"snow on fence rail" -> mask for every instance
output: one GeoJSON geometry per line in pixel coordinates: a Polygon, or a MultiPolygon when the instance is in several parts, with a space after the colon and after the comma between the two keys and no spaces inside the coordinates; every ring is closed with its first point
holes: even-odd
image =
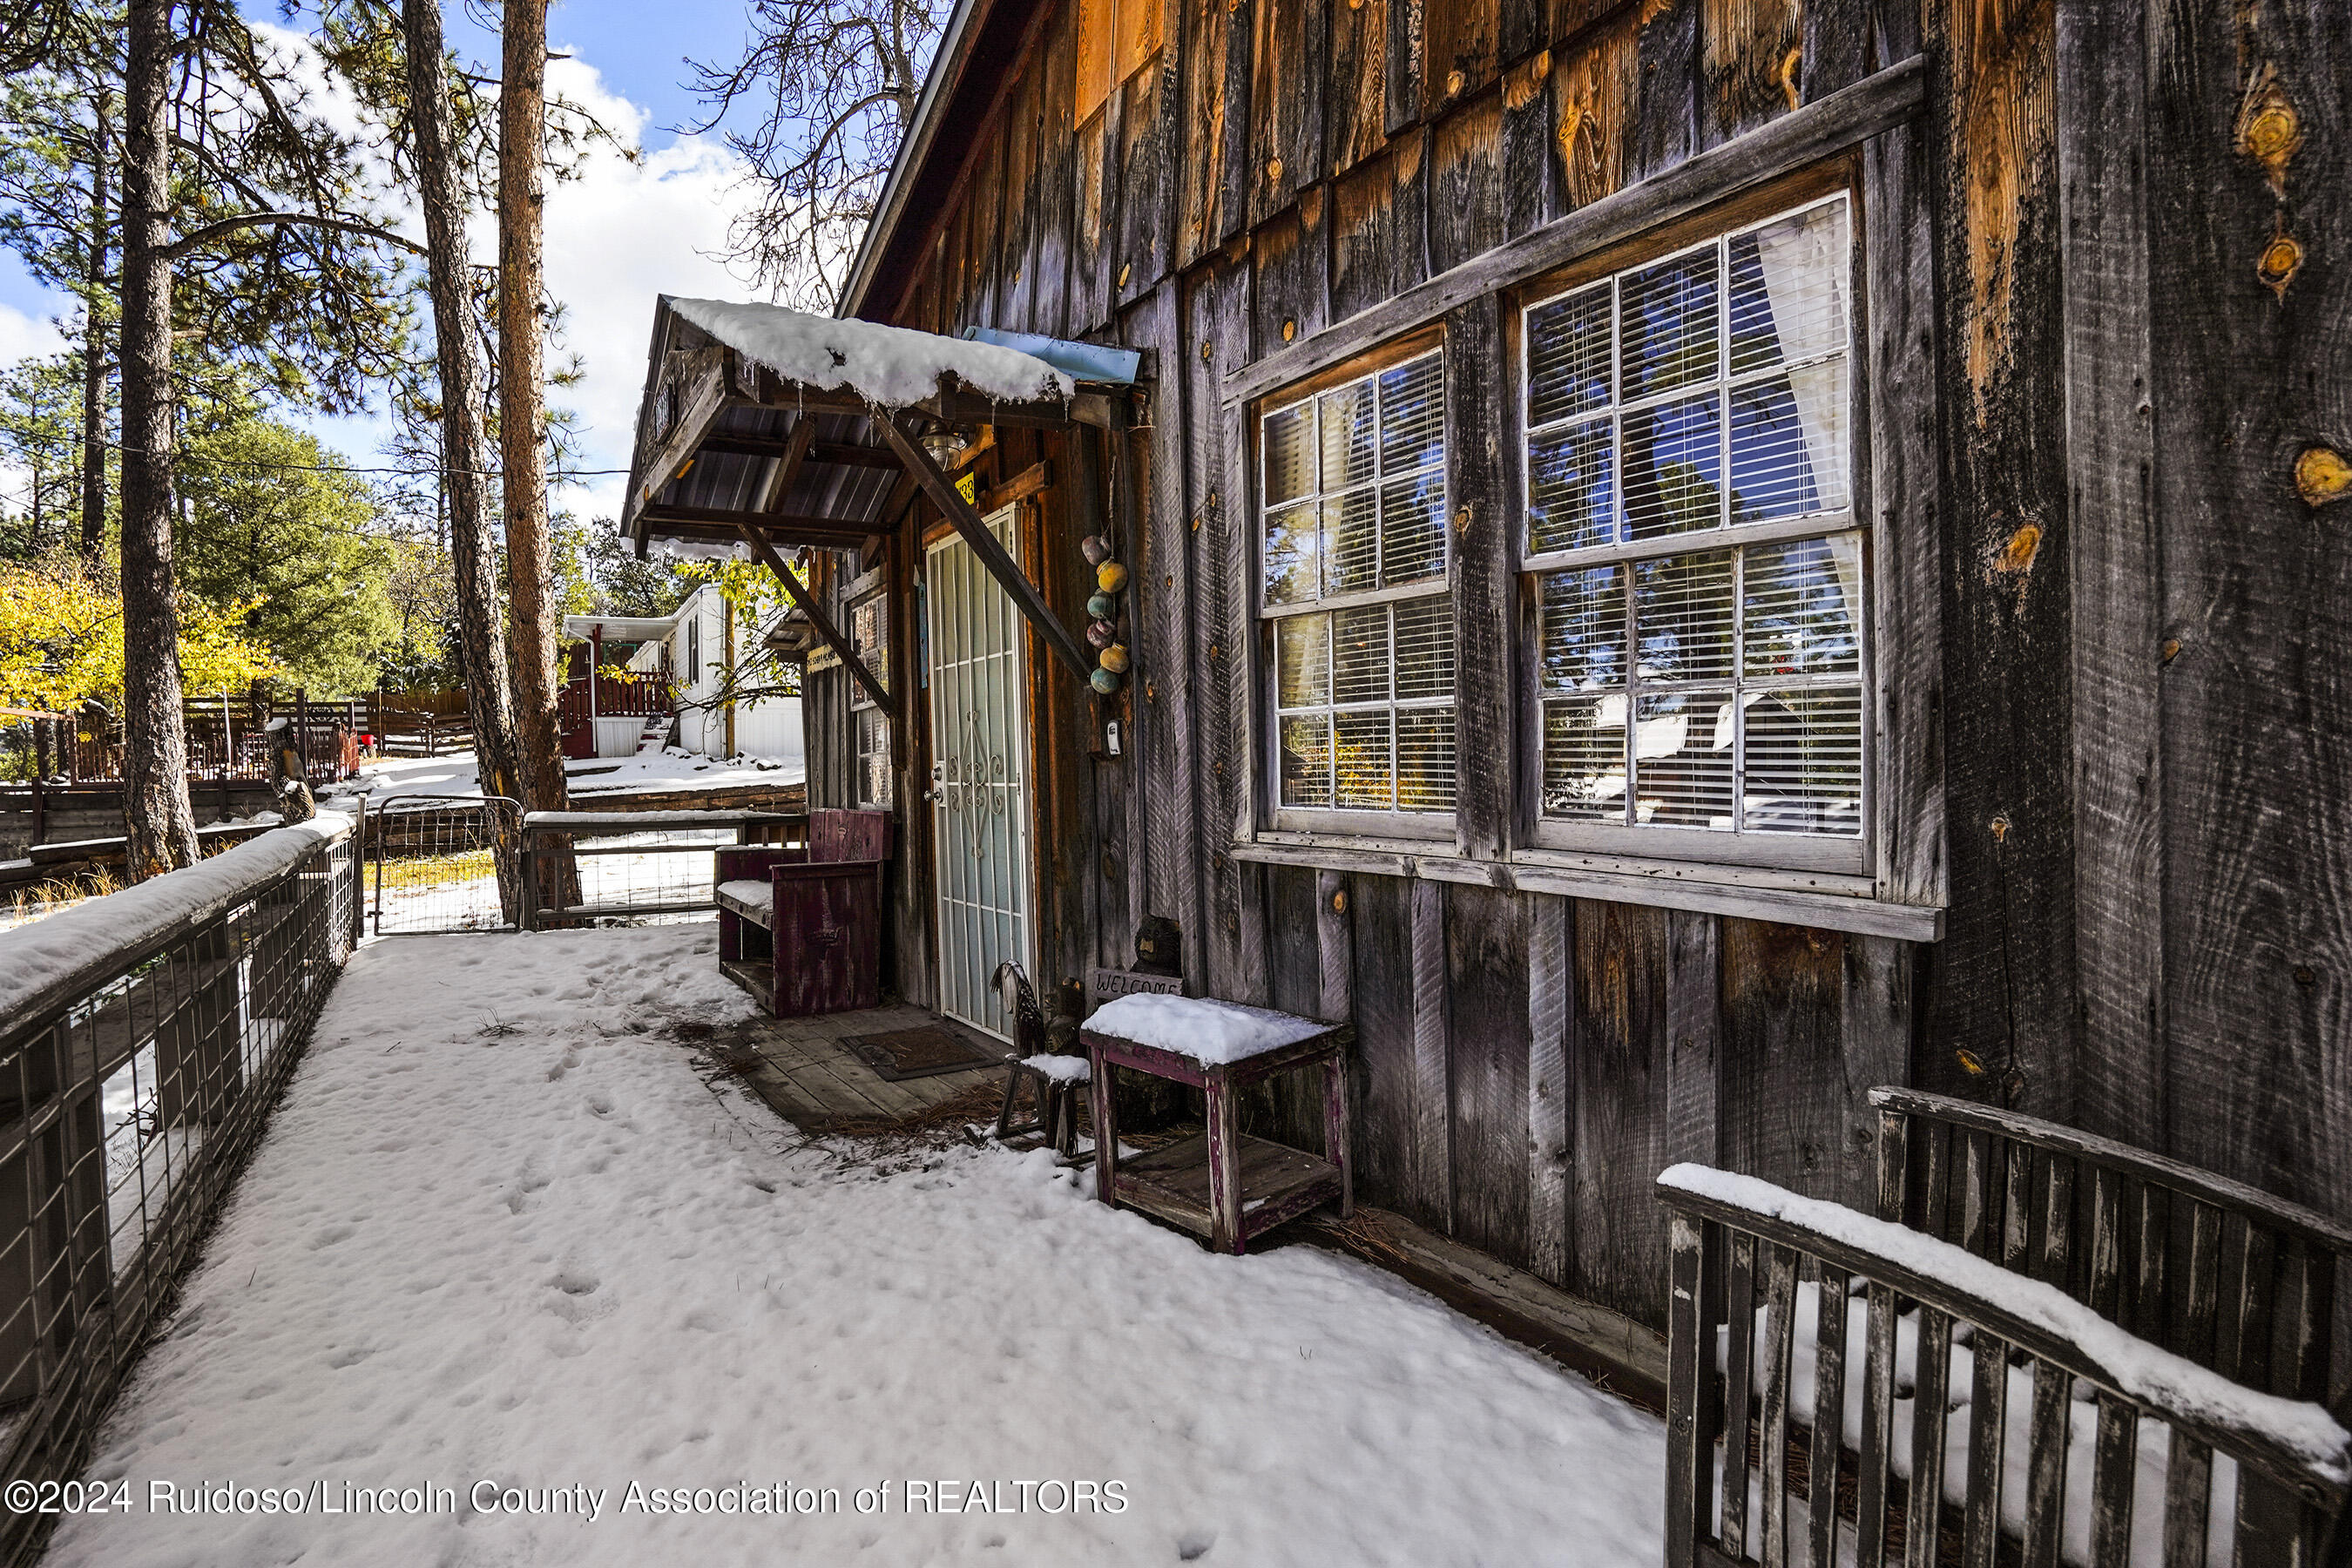
{"type": "MultiPolygon", "coordinates": [[[[72,1479],[85,1460],[92,1436],[216,1204],[255,1142],[352,943],[355,852],[347,818],[328,816],[273,831],[196,865],[0,934],[0,1487],[72,1479]]],[[[0,1563],[23,1563],[38,1555],[47,1515],[0,1511],[0,1563]]]]}
{"type": "Polygon", "coordinates": [[[1956,1542],[1964,1564],[2238,1564],[2242,1568],[2307,1568],[2321,1562],[2352,1487],[2352,1438],[2319,1403],[2263,1392],[2135,1335],[2065,1289],[1934,1236],[1746,1177],[1686,1163],[1660,1175],[1658,1194],[1671,1213],[1667,1561],[1671,1568],[1742,1562],[1935,1565],[1956,1542]]]}

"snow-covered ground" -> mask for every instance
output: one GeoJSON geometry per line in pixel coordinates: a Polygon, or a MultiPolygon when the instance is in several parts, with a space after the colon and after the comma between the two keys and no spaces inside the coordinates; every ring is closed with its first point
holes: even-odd
{"type": "Polygon", "coordinates": [[[1660,1558],[1664,1428],[1373,1268],[1303,1246],[1235,1260],[1089,1198],[1090,1184],[1034,1155],[957,1149],[887,1169],[803,1141],[723,1077],[706,1087],[669,1026],[740,1019],[750,1003],[715,973],[712,924],[406,940],[364,947],[332,995],[293,1086],[158,1342],[102,1436],[91,1475],[129,1483],[131,1513],[67,1519],[49,1557],[58,1565],[769,1563],[1653,1564],[1660,1558]],[[303,1516],[157,1512],[158,1485],[195,1509],[203,1486],[296,1489],[303,1516]],[[637,1501],[682,1487],[711,1507],[785,1500],[835,1510],[750,1517],[646,1512],[637,1501]],[[358,1513],[361,1491],[391,1488],[439,1512],[358,1513]]]}
{"type": "MultiPolygon", "coordinates": [[[[616,791],[693,790],[741,785],[777,785],[801,782],[803,766],[747,756],[721,759],[672,748],[618,759],[575,760],[566,763],[567,778],[575,804],[591,805],[596,794],[616,791]]],[[[389,759],[363,763],[358,778],[321,787],[320,804],[335,803],[334,809],[354,809],[361,799],[382,801],[392,795],[436,794],[471,797],[481,794],[474,754],[468,752],[419,759],[389,759]]]]}

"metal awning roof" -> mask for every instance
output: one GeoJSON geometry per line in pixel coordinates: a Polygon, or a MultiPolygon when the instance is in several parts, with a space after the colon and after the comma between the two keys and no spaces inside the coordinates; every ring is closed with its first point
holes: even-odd
{"type": "Polygon", "coordinates": [[[572,638],[598,638],[615,641],[647,641],[667,637],[676,626],[677,617],[675,613],[667,616],[632,616],[585,614],[565,616],[562,621],[562,635],[572,638]]]}

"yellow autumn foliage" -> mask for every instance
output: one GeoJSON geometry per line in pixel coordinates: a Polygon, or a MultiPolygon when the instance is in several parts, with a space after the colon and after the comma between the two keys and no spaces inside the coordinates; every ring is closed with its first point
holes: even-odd
{"type": "MultiPolygon", "coordinates": [[[[65,711],[91,698],[119,708],[125,671],[120,594],[67,557],[28,563],[0,563],[0,705],[65,711]]],[[[246,636],[244,623],[251,603],[217,606],[184,593],[179,601],[181,626],[178,650],[184,686],[194,694],[241,688],[278,669],[267,649],[246,636]]]]}

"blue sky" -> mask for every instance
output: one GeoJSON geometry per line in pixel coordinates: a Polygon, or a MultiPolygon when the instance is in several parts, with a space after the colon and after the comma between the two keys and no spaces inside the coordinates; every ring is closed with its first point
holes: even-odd
{"type": "MultiPolygon", "coordinates": [[[[551,87],[590,103],[607,125],[630,136],[647,156],[635,166],[608,154],[592,158],[581,179],[551,189],[546,216],[549,286],[571,309],[563,346],[582,354],[587,380],[561,397],[584,419],[588,468],[625,467],[656,293],[760,298],[719,260],[729,218],[745,198],[734,186],[740,170],[713,137],[680,138],[674,130],[698,114],[683,55],[724,62],[739,52],[747,31],[744,0],[582,0],[551,7],[549,27],[551,47],[576,58],[551,68],[551,87]]],[[[0,363],[58,346],[45,321],[71,307],[35,285],[13,257],[0,253],[0,363]]],[[[478,25],[462,0],[444,0],[451,46],[494,72],[499,47],[494,28],[478,25]]],[[[382,429],[379,418],[361,418],[308,423],[355,463],[372,458],[382,429]]],[[[587,516],[610,515],[623,481],[606,477],[557,499],[587,516]]],[[[478,214],[472,235],[478,260],[494,255],[491,219],[478,214]]],[[[275,23],[276,5],[246,5],[256,21],[275,23]]]]}

